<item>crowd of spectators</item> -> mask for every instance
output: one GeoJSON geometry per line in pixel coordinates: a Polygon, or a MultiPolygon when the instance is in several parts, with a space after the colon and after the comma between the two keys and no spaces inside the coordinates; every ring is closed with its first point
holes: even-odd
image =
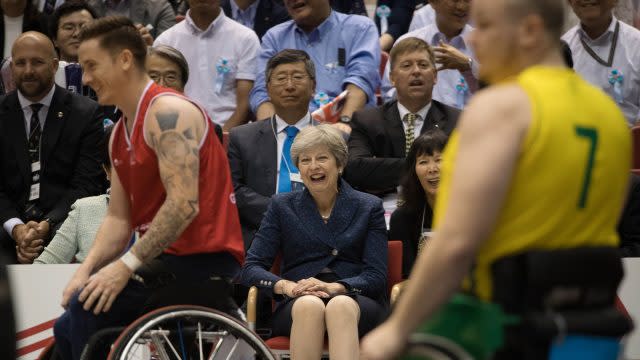
{"type": "MultiPolygon", "coordinates": [[[[121,115],[119,110],[100,101],[100,89],[92,89],[82,83],[83,74],[78,62],[79,33],[84,25],[104,16],[124,15],[130,18],[149,47],[145,65],[149,77],[161,86],[168,87],[200,104],[215,124],[220,141],[228,142],[227,152],[247,258],[238,282],[263,288],[279,300],[274,317],[274,333],[287,335],[297,329],[291,349],[320,349],[325,328],[338,357],[348,358],[354,341],[343,318],[351,319],[361,335],[378,324],[389,307],[386,293],[386,240],[403,240],[403,276],[408,277],[416,257],[429,237],[438,184],[440,156],[462,110],[483,84],[478,74],[478,63],[467,38],[476,25],[469,22],[471,0],[377,1],[375,12],[368,15],[364,1],[316,0],[66,0],[0,0],[0,47],[3,59],[0,69],[0,253],[11,263],[56,263],[83,262],[107,209],[110,164],[108,150],[110,130],[121,115]],[[311,115],[346,90],[347,94],[338,110],[338,123],[322,126],[311,115]],[[281,274],[269,273],[275,257],[282,256],[281,274]],[[308,315],[300,321],[300,310],[308,315]]],[[[585,6],[578,0],[567,1],[576,19],[562,37],[575,72],[608,94],[622,110],[630,127],[640,126],[640,30],[636,29],[630,0],[602,1],[596,6],[585,6]]],[[[640,176],[630,175],[631,188],[618,230],[624,256],[640,256],[640,176]]]]}

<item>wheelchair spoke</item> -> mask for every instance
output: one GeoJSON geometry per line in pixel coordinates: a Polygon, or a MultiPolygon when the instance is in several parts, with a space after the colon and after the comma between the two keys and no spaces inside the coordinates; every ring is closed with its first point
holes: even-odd
{"type": "Polygon", "coordinates": [[[161,334],[158,332],[152,332],[150,335],[151,340],[161,360],[170,360],[168,353],[167,353],[164,345],[162,340],[159,335],[161,334]]]}
{"type": "Polygon", "coordinates": [[[232,355],[235,351],[240,342],[240,340],[241,339],[237,338],[226,359],[227,360],[231,360],[231,357],[232,355]]]}
{"type": "MultiPolygon", "coordinates": [[[[182,360],[182,359],[175,348],[171,342],[168,338],[166,334],[166,332],[162,331],[161,334],[165,340],[168,344],[173,353],[176,357],[177,359],[182,360]]],[[[162,330],[162,328],[158,328],[161,330],[162,330]]],[[[164,347],[163,348],[164,350],[164,347]]],[[[168,357],[167,358],[168,360],[168,357]]]]}
{"type": "Polygon", "coordinates": [[[218,352],[219,351],[224,340],[224,337],[220,337],[217,342],[208,359],[209,360],[213,360],[215,356],[218,352]]]}

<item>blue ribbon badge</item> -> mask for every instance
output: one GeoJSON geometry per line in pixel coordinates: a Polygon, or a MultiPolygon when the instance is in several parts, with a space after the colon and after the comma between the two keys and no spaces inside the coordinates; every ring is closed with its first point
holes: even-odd
{"type": "Polygon", "coordinates": [[[613,87],[615,100],[619,103],[623,103],[623,87],[624,77],[622,72],[614,68],[608,76],[608,81],[613,87]]]}
{"type": "Polygon", "coordinates": [[[464,107],[469,89],[468,85],[465,79],[461,76],[459,79],[459,81],[456,85],[457,101],[457,106],[460,110],[464,107]]]}
{"type": "Polygon", "coordinates": [[[330,96],[326,93],[322,91],[319,91],[314,95],[313,100],[318,107],[321,107],[329,103],[331,100],[330,96]]]}
{"type": "Polygon", "coordinates": [[[388,27],[388,19],[391,14],[391,10],[389,6],[385,5],[382,5],[376,8],[376,14],[380,20],[380,33],[383,34],[387,33],[388,27]]]}
{"type": "Polygon", "coordinates": [[[231,68],[230,64],[228,60],[224,58],[220,58],[216,64],[217,75],[216,80],[216,93],[221,93],[224,82],[226,75],[230,72],[231,68]]]}

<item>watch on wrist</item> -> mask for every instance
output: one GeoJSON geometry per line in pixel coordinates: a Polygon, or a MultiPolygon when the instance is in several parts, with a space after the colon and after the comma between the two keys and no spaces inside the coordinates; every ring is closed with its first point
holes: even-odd
{"type": "Polygon", "coordinates": [[[339,120],[343,123],[348,124],[351,122],[351,117],[350,117],[346,115],[342,115],[344,116],[340,116],[339,120]]]}

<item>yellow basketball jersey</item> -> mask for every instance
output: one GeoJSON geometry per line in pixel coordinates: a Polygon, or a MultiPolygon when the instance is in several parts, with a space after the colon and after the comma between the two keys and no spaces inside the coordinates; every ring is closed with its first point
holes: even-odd
{"type": "MultiPolygon", "coordinates": [[[[535,249],[555,249],[585,246],[617,246],[619,241],[616,226],[626,193],[631,161],[631,135],[621,112],[610,98],[568,69],[537,66],[524,71],[515,80],[527,93],[532,105],[532,120],[521,149],[509,190],[494,230],[479,250],[471,279],[465,280],[465,286],[474,280],[476,295],[485,300],[491,300],[490,266],[496,259],[535,249]]],[[[454,131],[445,150],[441,167],[441,181],[436,203],[434,221],[436,232],[448,201],[455,159],[459,144],[458,134],[454,131]]]]}

